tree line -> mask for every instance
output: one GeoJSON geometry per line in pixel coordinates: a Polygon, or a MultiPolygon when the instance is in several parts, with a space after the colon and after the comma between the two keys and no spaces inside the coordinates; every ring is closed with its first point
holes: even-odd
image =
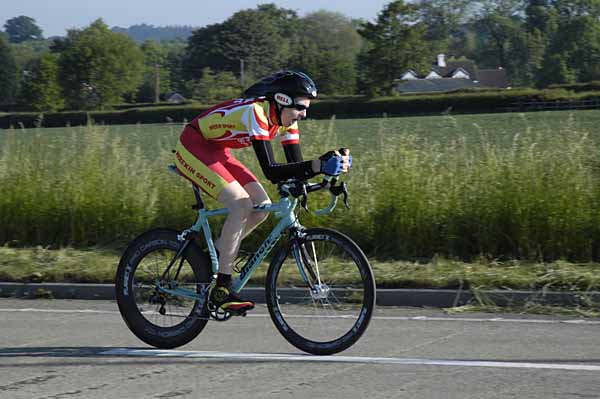
{"type": "Polygon", "coordinates": [[[455,59],[471,59],[480,67],[505,68],[513,86],[545,87],[551,84],[586,82],[600,79],[600,2],[596,0],[423,0],[414,2],[390,1],[372,22],[349,18],[339,13],[319,11],[300,17],[295,11],[268,4],[238,11],[224,21],[196,29],[187,39],[137,42],[124,34],[112,30],[100,19],[81,29],[69,30],[66,37],[45,39],[32,18],[21,16],[8,20],[0,37],[0,104],[21,104],[29,109],[41,111],[68,109],[100,109],[124,102],[153,102],[157,83],[161,93],[177,92],[206,103],[236,96],[254,80],[281,68],[293,68],[305,71],[318,82],[321,93],[328,95],[355,95],[381,96],[393,94],[392,82],[408,69],[426,74],[437,54],[444,53],[455,59]]]}

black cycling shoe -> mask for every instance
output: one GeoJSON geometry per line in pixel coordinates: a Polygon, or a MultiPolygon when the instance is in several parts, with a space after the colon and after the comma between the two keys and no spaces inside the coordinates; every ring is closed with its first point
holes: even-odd
{"type": "Polygon", "coordinates": [[[243,315],[248,311],[253,309],[255,306],[254,302],[242,299],[235,292],[231,292],[227,287],[218,286],[214,285],[210,290],[209,295],[209,303],[217,310],[230,313],[236,315],[243,315]]]}

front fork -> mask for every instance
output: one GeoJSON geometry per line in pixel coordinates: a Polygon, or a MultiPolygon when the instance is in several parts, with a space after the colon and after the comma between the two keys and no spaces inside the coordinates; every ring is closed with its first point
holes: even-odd
{"type": "Polygon", "coordinates": [[[296,262],[300,275],[309,288],[313,299],[327,299],[329,291],[329,287],[321,281],[317,255],[314,247],[314,243],[305,241],[306,234],[301,230],[294,230],[290,232],[290,248],[296,262]]]}

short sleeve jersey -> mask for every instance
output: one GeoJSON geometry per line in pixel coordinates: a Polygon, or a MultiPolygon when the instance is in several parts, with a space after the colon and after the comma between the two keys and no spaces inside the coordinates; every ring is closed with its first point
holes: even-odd
{"type": "Polygon", "coordinates": [[[299,130],[296,122],[287,128],[277,124],[278,119],[274,108],[265,97],[253,99],[237,99],[228,101],[215,106],[196,117],[191,123],[203,136],[207,141],[225,148],[239,148],[251,146],[251,140],[272,140],[279,134],[282,144],[299,144],[299,130]]]}

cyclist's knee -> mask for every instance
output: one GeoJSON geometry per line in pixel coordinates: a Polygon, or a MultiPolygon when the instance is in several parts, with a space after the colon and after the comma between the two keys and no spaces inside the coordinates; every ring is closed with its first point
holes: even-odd
{"type": "MultiPolygon", "coordinates": [[[[256,212],[254,217],[256,221],[258,224],[262,223],[268,218],[269,214],[268,212],[256,212]]],[[[272,204],[270,200],[266,200],[257,205],[263,206],[270,205],[272,204]]]]}
{"type": "Polygon", "coordinates": [[[249,195],[237,181],[232,181],[219,195],[217,200],[227,207],[231,212],[245,212],[249,209],[251,210],[252,206],[252,202],[249,195]]]}
{"type": "Polygon", "coordinates": [[[230,211],[230,214],[234,214],[240,217],[244,220],[247,220],[253,210],[253,203],[249,197],[240,197],[233,200],[229,202],[228,207],[230,211]]]}

